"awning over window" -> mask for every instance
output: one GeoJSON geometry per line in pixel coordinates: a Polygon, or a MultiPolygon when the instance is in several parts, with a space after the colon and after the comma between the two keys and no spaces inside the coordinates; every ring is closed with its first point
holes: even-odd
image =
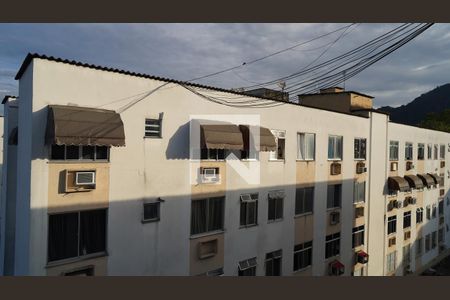
{"type": "Polygon", "coordinates": [[[391,191],[398,191],[402,192],[409,191],[410,189],[410,187],[408,183],[405,178],[398,176],[393,176],[388,178],[388,189],[391,191]]]}
{"type": "Polygon", "coordinates": [[[421,189],[424,186],[422,181],[418,176],[414,175],[405,175],[404,177],[407,181],[409,184],[411,188],[421,189]]]}
{"type": "Polygon", "coordinates": [[[213,149],[244,150],[244,146],[242,134],[237,125],[224,123],[222,124],[206,124],[200,125],[201,129],[201,142],[202,148],[213,149]]]}
{"type": "Polygon", "coordinates": [[[48,109],[46,137],[46,144],[69,145],[86,145],[109,146],[125,146],[125,136],[123,123],[119,114],[111,110],[107,110],[83,107],[58,105],[49,105],[48,109]]]}
{"type": "Polygon", "coordinates": [[[365,252],[361,250],[357,252],[357,259],[358,263],[364,264],[368,262],[368,259],[369,255],[365,252]]]}
{"type": "Polygon", "coordinates": [[[435,184],[433,177],[428,174],[417,174],[418,177],[422,180],[423,184],[429,188],[435,184]]]}
{"type": "Polygon", "coordinates": [[[428,173],[428,175],[430,175],[434,182],[434,184],[438,184],[439,182],[439,176],[436,174],[432,173],[428,173]]]}
{"type": "Polygon", "coordinates": [[[238,266],[240,271],[245,270],[254,267],[257,265],[256,257],[254,258],[253,258],[239,262],[238,266]]]}
{"type": "MultiPolygon", "coordinates": [[[[251,126],[252,132],[259,132],[260,137],[259,144],[259,151],[277,151],[276,139],[272,133],[269,129],[263,127],[251,126]]],[[[252,135],[250,135],[250,129],[249,125],[238,125],[242,133],[244,142],[244,146],[245,150],[248,150],[250,146],[250,137],[252,140],[252,144],[256,151],[258,151],[258,148],[252,135]]]]}

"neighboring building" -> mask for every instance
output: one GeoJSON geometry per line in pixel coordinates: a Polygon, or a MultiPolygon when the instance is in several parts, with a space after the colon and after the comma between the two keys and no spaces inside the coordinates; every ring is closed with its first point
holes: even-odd
{"type": "Polygon", "coordinates": [[[1,261],[4,274],[19,275],[314,275],[402,275],[420,270],[450,245],[449,220],[448,169],[450,134],[392,123],[387,115],[372,109],[372,96],[335,89],[316,94],[299,96],[301,105],[283,100],[266,99],[216,88],[37,55],[28,55],[18,73],[19,97],[5,100],[4,162],[2,208],[5,220],[1,225],[1,261]],[[244,165],[260,161],[260,183],[248,184],[225,158],[229,152],[235,154],[244,165]],[[201,124],[200,150],[191,145],[190,125],[205,119],[209,115],[213,121],[218,115],[222,117],[220,124],[201,124]],[[254,155],[249,141],[259,138],[249,132],[245,117],[260,117],[259,152],[254,155]],[[192,159],[191,153],[199,153],[201,160],[192,159]]]}

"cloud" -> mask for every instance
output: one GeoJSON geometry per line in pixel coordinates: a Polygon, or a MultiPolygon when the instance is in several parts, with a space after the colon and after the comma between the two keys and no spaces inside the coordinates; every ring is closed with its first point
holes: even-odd
{"type": "MultiPolygon", "coordinates": [[[[13,78],[27,52],[34,52],[161,76],[183,80],[187,80],[244,63],[344,26],[344,24],[213,24],[0,24],[0,80],[0,96],[6,91],[13,94],[17,93],[17,83],[13,78]]],[[[369,94],[375,97],[375,106],[405,104],[426,91],[447,82],[450,69],[450,37],[447,24],[437,24],[411,42],[346,82],[346,88],[369,94]]],[[[290,74],[299,70],[318,57],[340,34],[336,33],[319,40],[236,70],[202,80],[203,83],[226,88],[248,86],[255,82],[262,82],[290,74]]],[[[361,24],[351,27],[345,36],[329,49],[319,61],[324,61],[351,49],[399,25],[400,24],[361,24]]]]}

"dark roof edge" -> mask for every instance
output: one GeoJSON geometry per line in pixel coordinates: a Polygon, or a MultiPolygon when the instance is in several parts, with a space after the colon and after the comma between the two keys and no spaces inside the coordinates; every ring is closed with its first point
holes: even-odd
{"type": "Polygon", "coordinates": [[[1,103],[1,104],[5,104],[8,100],[8,99],[13,98],[15,98],[16,100],[17,96],[7,95],[5,95],[1,103]]]}
{"type": "Polygon", "coordinates": [[[298,97],[311,96],[327,95],[334,94],[332,95],[339,94],[350,94],[350,93],[362,96],[373,99],[374,97],[369,95],[354,91],[344,91],[340,92],[334,92],[318,93],[300,94],[297,95],[298,97]]]}
{"type": "MultiPolygon", "coordinates": [[[[184,85],[207,89],[249,97],[268,100],[297,106],[301,106],[319,110],[359,117],[368,118],[354,114],[319,108],[300,104],[295,102],[283,101],[278,99],[268,98],[248,94],[245,92],[238,92],[233,90],[210,86],[182,81],[147,74],[128,71],[120,69],[111,68],[90,64],[79,62],[72,60],[57,58],[52,56],[48,56],[35,53],[28,53],[15,77],[16,80],[20,79],[28,66],[34,58],[36,58],[83,67],[105,71],[127,75],[132,76],[145,78],[184,85]]],[[[353,92],[353,93],[366,96],[364,94],[353,92]]]]}

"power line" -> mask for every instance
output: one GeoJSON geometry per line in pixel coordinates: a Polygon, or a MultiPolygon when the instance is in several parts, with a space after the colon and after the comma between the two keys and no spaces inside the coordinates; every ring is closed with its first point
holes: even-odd
{"type": "Polygon", "coordinates": [[[352,24],[339,28],[335,30],[319,36],[304,42],[299,43],[292,46],[275,52],[267,55],[247,62],[243,62],[241,65],[237,65],[226,69],[195,78],[188,80],[185,82],[190,82],[218,75],[227,72],[246,66],[274,56],[285,52],[306,44],[324,37],[332,34],[339,31],[346,29],[355,24],[356,23],[352,23],[352,24]]]}

